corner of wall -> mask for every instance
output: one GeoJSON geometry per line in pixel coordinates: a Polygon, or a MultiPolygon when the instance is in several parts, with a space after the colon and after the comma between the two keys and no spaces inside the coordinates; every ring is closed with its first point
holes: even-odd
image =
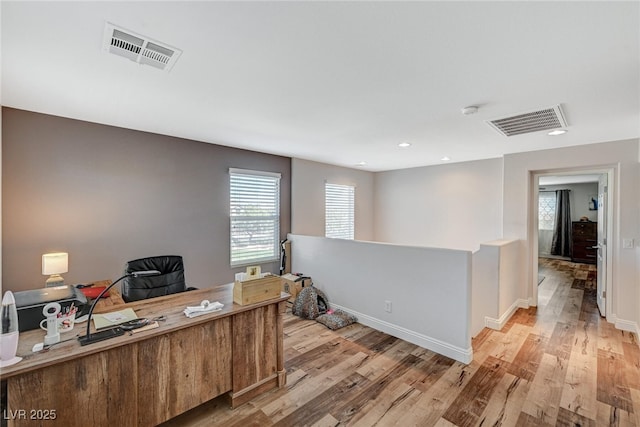
{"type": "Polygon", "coordinates": [[[367,171],[321,163],[297,158],[291,158],[291,232],[295,234],[324,237],[325,231],[325,214],[324,210],[325,198],[324,190],[326,182],[348,185],[354,185],[356,189],[355,209],[356,239],[370,241],[374,240],[373,204],[374,192],[374,173],[367,171]]]}
{"type": "Polygon", "coordinates": [[[513,315],[518,308],[530,308],[530,299],[517,299],[505,312],[497,319],[492,318],[488,316],[485,317],[485,327],[496,330],[501,330],[505,326],[508,321],[513,315]]]}

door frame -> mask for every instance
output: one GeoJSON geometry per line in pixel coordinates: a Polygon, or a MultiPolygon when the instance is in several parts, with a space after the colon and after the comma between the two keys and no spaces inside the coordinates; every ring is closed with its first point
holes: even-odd
{"type": "Polygon", "coordinates": [[[529,208],[529,249],[530,253],[529,266],[530,275],[529,280],[531,288],[529,306],[537,306],[538,300],[538,220],[539,178],[543,176],[566,176],[590,174],[607,174],[608,178],[607,219],[608,219],[607,232],[606,276],[606,320],[615,323],[615,315],[612,309],[613,296],[615,295],[613,262],[614,254],[618,239],[614,232],[618,226],[616,205],[618,200],[617,187],[617,167],[607,165],[583,169],[560,169],[529,172],[530,191],[529,208]]]}
{"type": "Polygon", "coordinates": [[[608,205],[609,193],[608,174],[600,174],[598,180],[598,207],[597,218],[598,224],[596,237],[597,241],[596,245],[597,249],[596,256],[597,274],[596,279],[597,283],[596,290],[596,304],[601,315],[605,317],[608,312],[607,301],[607,289],[602,287],[600,280],[601,278],[608,283],[608,278],[602,274],[604,269],[604,273],[608,274],[608,265],[606,261],[609,250],[609,231],[608,229],[609,215],[604,216],[605,211],[608,215],[609,203],[608,205]],[[604,213],[600,208],[601,203],[606,207],[604,213]],[[604,240],[599,232],[603,229],[604,240]],[[604,252],[605,258],[601,257],[604,252]],[[603,228],[604,224],[608,228],[603,228]]]}

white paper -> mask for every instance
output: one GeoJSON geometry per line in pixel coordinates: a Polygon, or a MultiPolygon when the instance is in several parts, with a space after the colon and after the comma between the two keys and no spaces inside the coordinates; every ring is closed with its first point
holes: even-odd
{"type": "Polygon", "coordinates": [[[103,314],[103,317],[110,321],[114,323],[122,321],[127,319],[127,315],[126,317],[122,312],[110,312],[112,313],[107,313],[103,314]]]}

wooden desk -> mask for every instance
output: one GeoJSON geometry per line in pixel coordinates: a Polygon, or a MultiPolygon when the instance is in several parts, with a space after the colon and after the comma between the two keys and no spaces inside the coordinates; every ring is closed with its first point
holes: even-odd
{"type": "MultiPolygon", "coordinates": [[[[56,425],[92,425],[147,426],[156,425],[222,394],[227,394],[233,408],[268,390],[286,385],[286,373],[284,368],[282,315],[289,295],[283,293],[280,298],[241,307],[232,302],[232,284],[109,307],[109,311],[126,307],[132,307],[139,317],[151,318],[164,314],[168,318],[156,329],[119,337],[82,347],[75,339],[58,344],[48,351],[35,354],[31,352],[32,345],[43,340],[43,331],[37,330],[20,333],[18,353],[24,360],[0,371],[3,380],[8,380],[8,425],[52,425],[44,417],[53,413],[56,425]],[[185,307],[197,305],[204,299],[224,303],[222,311],[189,319],[181,312],[185,307]]],[[[85,335],[79,323],[73,331],[62,335],[85,335]]]]}

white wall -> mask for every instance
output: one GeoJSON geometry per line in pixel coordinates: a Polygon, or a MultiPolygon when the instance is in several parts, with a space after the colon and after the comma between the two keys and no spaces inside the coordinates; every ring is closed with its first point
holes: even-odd
{"type": "Polygon", "coordinates": [[[613,251],[613,287],[611,295],[612,312],[606,317],[611,321],[615,322],[617,327],[627,329],[637,327],[639,282],[636,250],[622,249],[621,238],[632,238],[638,240],[640,232],[638,220],[639,215],[638,166],[639,139],[629,140],[506,155],[504,159],[504,238],[522,240],[521,249],[521,263],[529,268],[522,268],[520,298],[533,298],[533,268],[534,260],[530,250],[533,233],[537,233],[533,226],[531,194],[534,188],[533,172],[541,173],[565,170],[591,170],[612,166],[615,170],[613,202],[617,226],[610,240],[609,248],[613,251]]]}
{"type": "MultiPolygon", "coordinates": [[[[500,248],[499,267],[499,319],[510,317],[515,310],[514,306],[519,303],[518,287],[519,283],[519,273],[522,266],[519,265],[519,245],[517,241],[501,240],[492,243],[500,248]]],[[[528,302],[523,306],[528,306],[528,302]]]]}
{"type": "Polygon", "coordinates": [[[292,268],[312,277],[314,285],[326,293],[331,306],[344,309],[356,315],[359,322],[465,363],[470,363],[472,356],[470,331],[471,301],[471,253],[467,251],[414,247],[289,234],[288,238],[292,241],[292,268]],[[385,311],[385,301],[390,301],[392,305],[391,313],[385,311]]]}
{"type": "Polygon", "coordinates": [[[609,245],[613,253],[613,289],[610,295],[612,306],[610,320],[623,329],[640,329],[640,195],[640,141],[635,139],[507,155],[503,158],[385,172],[375,174],[294,159],[292,166],[292,231],[297,234],[324,236],[324,180],[338,177],[350,178],[360,191],[356,190],[356,238],[401,244],[477,250],[480,244],[500,238],[519,241],[519,264],[521,268],[516,297],[533,301],[533,260],[538,258],[530,252],[534,230],[532,214],[533,174],[570,170],[575,172],[613,167],[616,171],[614,205],[617,226],[609,245]],[[635,238],[636,249],[622,249],[622,238],[635,238]],[[358,194],[369,196],[358,201],[358,194]]]}
{"type": "Polygon", "coordinates": [[[472,254],[472,325],[471,336],[476,336],[485,326],[500,330],[518,307],[528,307],[528,301],[520,299],[518,295],[520,274],[519,255],[520,246],[518,241],[503,239],[481,244],[480,249],[472,254]]]}
{"type": "Polygon", "coordinates": [[[382,242],[471,250],[477,250],[482,242],[495,240],[502,237],[502,158],[375,173],[374,221],[375,240],[382,242]]]}
{"type": "Polygon", "coordinates": [[[499,280],[499,270],[498,265],[499,249],[496,247],[486,247],[481,245],[480,249],[472,254],[472,315],[471,336],[474,337],[485,327],[485,318],[490,317],[497,318],[499,310],[498,286],[499,280]]]}
{"type": "Polygon", "coordinates": [[[355,186],[355,240],[374,240],[373,225],[373,202],[374,182],[373,173],[365,171],[335,166],[294,158],[292,162],[292,177],[291,192],[292,196],[291,229],[293,234],[299,234],[325,237],[325,183],[355,186]]]}
{"type": "Polygon", "coordinates": [[[582,216],[588,217],[590,221],[597,221],[597,210],[589,211],[588,204],[589,196],[595,195],[596,201],[598,194],[598,182],[592,183],[565,184],[555,185],[550,185],[540,186],[540,189],[545,189],[545,191],[553,191],[561,189],[567,189],[571,190],[569,194],[571,206],[571,215],[572,221],[579,221],[582,216]]]}

